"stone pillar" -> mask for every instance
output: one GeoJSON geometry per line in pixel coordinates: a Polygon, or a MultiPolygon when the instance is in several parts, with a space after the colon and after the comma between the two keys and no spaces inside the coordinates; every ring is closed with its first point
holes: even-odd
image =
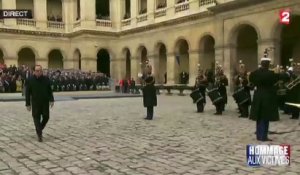
{"type": "Polygon", "coordinates": [[[84,27],[91,28],[95,28],[96,24],[96,10],[95,3],[96,5],[96,0],[89,0],[88,4],[86,1],[87,0],[80,0],[81,9],[81,26],[84,27]]]}
{"type": "Polygon", "coordinates": [[[130,8],[131,14],[131,25],[135,26],[137,22],[136,20],[138,8],[138,0],[130,0],[130,6],[131,10],[130,8]]]}
{"type": "MultiPolygon", "coordinates": [[[[236,64],[234,64],[236,60],[236,46],[232,44],[228,44],[223,47],[224,51],[224,63],[222,64],[224,68],[224,73],[227,77],[229,82],[229,88],[232,93],[234,89],[233,78],[233,77],[235,73],[236,64]]],[[[223,63],[219,61],[221,60],[215,60],[220,62],[218,63],[223,63]]]]}
{"type": "MultiPolygon", "coordinates": [[[[141,73],[137,70],[139,70],[138,67],[139,66],[140,66],[139,62],[140,63],[138,58],[136,57],[131,57],[131,77],[132,77],[136,80],[138,80],[138,73],[141,73]]],[[[136,83],[138,83],[137,81],[136,83]]]]}
{"type": "MultiPolygon", "coordinates": [[[[114,0],[110,0],[110,15],[113,26],[112,27],[116,29],[118,32],[121,28],[121,20],[123,16],[122,15],[121,0],[114,0]]],[[[125,0],[122,0],[123,1],[125,0]]]]}
{"type": "Polygon", "coordinates": [[[157,84],[158,82],[159,84],[159,76],[160,72],[159,67],[159,60],[158,55],[157,55],[153,53],[154,54],[149,54],[148,57],[149,62],[152,67],[152,73],[154,76],[157,84]]]}
{"type": "Polygon", "coordinates": [[[115,80],[119,80],[120,79],[120,75],[121,75],[120,71],[118,72],[117,72],[119,68],[118,65],[118,60],[116,59],[110,59],[110,77],[115,80]]]}
{"type": "MultiPolygon", "coordinates": [[[[16,9],[16,0],[2,0],[2,9],[5,10],[12,9],[16,9]]],[[[16,26],[16,19],[10,18],[12,19],[4,19],[4,22],[5,26],[16,26]]]]}
{"type": "Polygon", "coordinates": [[[272,59],[271,63],[275,65],[279,65],[281,64],[280,55],[280,44],[279,40],[273,39],[263,39],[258,41],[258,57],[257,64],[261,63],[260,62],[260,59],[264,56],[264,52],[266,48],[274,48],[269,52],[269,56],[268,57],[272,59]]]}
{"type": "Polygon", "coordinates": [[[157,0],[147,0],[147,19],[150,24],[152,24],[154,21],[155,5],[155,1],[157,0]]]}
{"type": "MultiPolygon", "coordinates": [[[[177,63],[176,62],[175,53],[167,53],[167,83],[168,85],[172,85],[175,84],[175,80],[176,76],[175,75],[175,67],[177,63]]],[[[178,76],[177,77],[178,79],[178,76]]]]}
{"type": "Polygon", "coordinates": [[[172,18],[175,14],[175,9],[174,8],[175,4],[175,0],[167,0],[167,16],[168,18],[172,18]]]}
{"type": "Polygon", "coordinates": [[[83,57],[81,59],[81,65],[82,71],[89,71],[96,72],[97,70],[97,58],[83,57]]]}
{"type": "Polygon", "coordinates": [[[159,58],[159,55],[154,55],[153,57],[154,73],[156,80],[157,83],[159,84],[163,84],[164,82],[164,74],[166,70],[161,69],[161,62],[159,58]]]}
{"type": "Polygon", "coordinates": [[[48,69],[48,58],[36,58],[35,63],[37,65],[41,65],[43,69],[48,69]]]}
{"type": "Polygon", "coordinates": [[[67,58],[63,59],[63,65],[64,69],[77,69],[75,66],[75,61],[76,61],[78,60],[70,59],[65,59],[67,58]]]}
{"type": "Polygon", "coordinates": [[[198,64],[202,64],[199,61],[199,57],[198,52],[199,54],[198,50],[193,50],[189,51],[189,85],[194,85],[195,83],[196,78],[198,74],[198,64]]]}
{"type": "Polygon", "coordinates": [[[189,10],[193,12],[198,11],[199,11],[199,0],[191,0],[193,1],[189,1],[189,10]]]}
{"type": "Polygon", "coordinates": [[[75,21],[74,11],[77,9],[74,8],[74,4],[76,4],[76,0],[63,0],[62,3],[63,17],[63,21],[65,24],[65,29],[67,32],[71,32],[73,27],[73,24],[75,21]]]}
{"type": "Polygon", "coordinates": [[[118,59],[117,60],[117,66],[115,66],[119,69],[116,69],[118,77],[119,78],[126,78],[126,60],[124,58],[120,58],[118,59]]]}
{"type": "MultiPolygon", "coordinates": [[[[226,58],[224,54],[224,37],[216,37],[215,40],[215,61],[217,61],[223,65],[226,70],[227,68],[225,66],[229,65],[233,62],[226,62],[228,59],[228,57],[226,61],[225,58],[226,58]]],[[[224,23],[223,19],[217,19],[219,20],[215,21],[214,27],[216,31],[216,36],[223,36],[225,31],[224,30],[224,23]]],[[[230,76],[228,75],[226,74],[226,76],[230,76]]],[[[235,50],[232,51],[235,52],[235,50]]],[[[236,56],[232,57],[235,58],[235,57],[236,56]]],[[[227,73],[229,73],[228,71],[227,73]]]]}
{"type": "Polygon", "coordinates": [[[39,29],[46,29],[47,27],[47,0],[34,0],[34,18],[36,21],[36,27],[39,29]]]}

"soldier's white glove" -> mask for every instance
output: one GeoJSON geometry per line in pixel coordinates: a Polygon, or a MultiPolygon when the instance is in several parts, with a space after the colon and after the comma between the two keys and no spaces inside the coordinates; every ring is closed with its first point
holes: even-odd
{"type": "Polygon", "coordinates": [[[30,111],[31,111],[31,106],[26,106],[27,110],[30,111]]]}

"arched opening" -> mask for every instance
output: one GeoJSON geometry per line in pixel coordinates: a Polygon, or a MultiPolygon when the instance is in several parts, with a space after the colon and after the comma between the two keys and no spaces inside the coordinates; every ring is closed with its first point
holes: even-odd
{"type": "Polygon", "coordinates": [[[75,69],[77,69],[81,70],[81,54],[79,50],[80,49],[76,49],[74,52],[74,56],[73,56],[75,63],[75,67],[74,65],[75,69]]]}
{"type": "Polygon", "coordinates": [[[245,64],[248,71],[252,71],[256,69],[257,69],[258,57],[258,47],[257,45],[258,35],[254,27],[253,27],[249,25],[243,25],[239,27],[237,31],[236,46],[236,55],[237,63],[240,59],[245,64]]]}
{"type": "Polygon", "coordinates": [[[3,59],[4,55],[3,52],[0,48],[0,64],[4,64],[5,62],[4,61],[4,57],[3,59]]]}
{"type": "Polygon", "coordinates": [[[96,0],[96,19],[109,20],[110,20],[110,0],[96,0]]]}
{"type": "Polygon", "coordinates": [[[144,73],[145,67],[146,67],[147,53],[147,49],[143,46],[141,46],[138,50],[138,56],[140,59],[139,65],[140,65],[139,67],[140,71],[138,72],[143,73],[144,73]]]}
{"type": "Polygon", "coordinates": [[[32,19],[34,15],[34,4],[33,0],[16,0],[16,9],[21,10],[25,9],[30,10],[31,10],[31,15],[30,13],[28,18],[31,19],[32,19]]]}
{"type": "Polygon", "coordinates": [[[176,53],[175,57],[177,64],[177,66],[174,72],[175,72],[175,81],[180,84],[188,84],[189,82],[189,47],[187,41],[183,39],[180,39],[176,44],[176,49],[175,53],[176,53]]]}
{"type": "Polygon", "coordinates": [[[129,79],[131,78],[131,54],[129,49],[127,47],[124,51],[125,59],[126,61],[125,65],[126,63],[126,78],[129,79]]]}
{"type": "Polygon", "coordinates": [[[32,49],[28,48],[25,48],[21,49],[18,53],[18,66],[24,65],[29,67],[32,68],[35,66],[35,54],[32,49]]]}
{"type": "Polygon", "coordinates": [[[48,58],[48,68],[51,69],[63,69],[63,55],[62,55],[60,50],[56,49],[54,50],[53,50],[49,53],[48,58]]]}
{"type": "Polygon", "coordinates": [[[110,76],[110,57],[109,52],[105,49],[101,49],[97,54],[97,72],[100,72],[106,74],[108,76],[110,76]]]}
{"type": "Polygon", "coordinates": [[[281,36],[281,65],[288,66],[290,66],[289,58],[293,58],[294,62],[300,63],[300,16],[292,16],[290,21],[291,21],[290,25],[284,25],[282,28],[280,38],[281,36]]]}
{"type": "Polygon", "coordinates": [[[47,17],[48,21],[50,21],[63,22],[62,7],[62,1],[60,0],[47,0],[47,17]]]}
{"type": "Polygon", "coordinates": [[[200,49],[199,47],[200,53],[200,58],[199,63],[202,69],[205,70],[209,69],[214,70],[215,62],[215,42],[214,38],[210,35],[206,35],[200,39],[200,49]]]}
{"type": "Polygon", "coordinates": [[[166,84],[167,82],[167,52],[166,47],[163,43],[159,43],[161,44],[158,44],[158,54],[159,60],[158,64],[159,62],[158,77],[158,83],[162,84],[166,84]]]}

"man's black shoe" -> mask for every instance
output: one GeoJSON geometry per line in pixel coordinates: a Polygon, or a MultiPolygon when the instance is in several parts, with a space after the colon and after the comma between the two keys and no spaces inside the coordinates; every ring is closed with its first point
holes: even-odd
{"type": "Polygon", "coordinates": [[[38,136],[38,140],[39,142],[43,142],[43,137],[42,136],[38,136]]]}

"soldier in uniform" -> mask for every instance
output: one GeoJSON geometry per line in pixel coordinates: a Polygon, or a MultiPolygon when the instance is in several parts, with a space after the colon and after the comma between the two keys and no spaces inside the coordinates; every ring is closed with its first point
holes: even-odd
{"type": "Polygon", "coordinates": [[[269,70],[270,64],[271,59],[266,56],[261,59],[261,67],[250,74],[249,81],[252,82],[256,89],[254,92],[253,101],[251,107],[250,115],[250,119],[255,120],[256,122],[256,136],[257,140],[262,141],[272,141],[268,138],[269,122],[272,121],[279,121],[279,116],[277,100],[276,91],[276,87],[274,86],[279,79],[279,75],[274,73],[273,71],[269,70]]]}
{"type": "Polygon", "coordinates": [[[217,106],[216,104],[216,111],[217,109],[216,115],[221,115],[223,110],[225,110],[225,106],[227,103],[227,93],[226,86],[228,86],[228,79],[224,73],[223,68],[220,66],[217,67],[216,76],[216,82],[215,80],[216,85],[218,88],[218,90],[221,95],[223,99],[217,106]]]}
{"type": "Polygon", "coordinates": [[[147,115],[145,119],[148,120],[152,120],[153,118],[154,111],[154,107],[157,106],[157,98],[156,89],[154,85],[155,83],[155,79],[153,75],[152,74],[152,66],[148,63],[150,62],[146,62],[146,64],[145,71],[146,75],[144,75],[144,85],[145,85],[142,90],[143,94],[143,103],[145,108],[146,106],[147,110],[147,115]]]}
{"type": "Polygon", "coordinates": [[[197,112],[203,112],[204,110],[204,106],[206,102],[206,98],[205,95],[206,89],[208,82],[204,74],[203,70],[200,69],[198,72],[198,76],[197,76],[194,88],[199,90],[202,96],[203,96],[203,100],[202,100],[198,102],[197,103],[197,112]]]}
{"type": "MultiPolygon", "coordinates": [[[[289,73],[290,73],[290,79],[291,77],[289,84],[286,86],[288,87],[287,96],[286,102],[293,103],[300,103],[300,80],[299,82],[300,74],[300,67],[299,62],[298,64],[294,64],[292,68],[289,73]]],[[[299,119],[299,112],[300,112],[299,108],[293,106],[289,106],[289,108],[291,112],[292,116],[291,119],[299,119]]]]}
{"type": "Polygon", "coordinates": [[[285,109],[285,104],[287,91],[285,87],[285,84],[289,81],[290,77],[288,73],[284,70],[283,66],[278,67],[280,68],[279,72],[280,76],[279,78],[280,78],[278,82],[277,83],[277,93],[279,109],[283,111],[287,111],[285,109]]]}
{"type": "Polygon", "coordinates": [[[240,62],[241,63],[239,67],[238,74],[234,79],[234,82],[236,87],[235,89],[237,90],[242,87],[243,87],[243,91],[248,95],[248,100],[245,102],[241,104],[238,104],[238,108],[240,112],[241,115],[238,117],[247,118],[248,118],[249,114],[249,106],[251,103],[251,95],[250,93],[251,87],[248,80],[248,75],[244,64],[240,62]]]}

